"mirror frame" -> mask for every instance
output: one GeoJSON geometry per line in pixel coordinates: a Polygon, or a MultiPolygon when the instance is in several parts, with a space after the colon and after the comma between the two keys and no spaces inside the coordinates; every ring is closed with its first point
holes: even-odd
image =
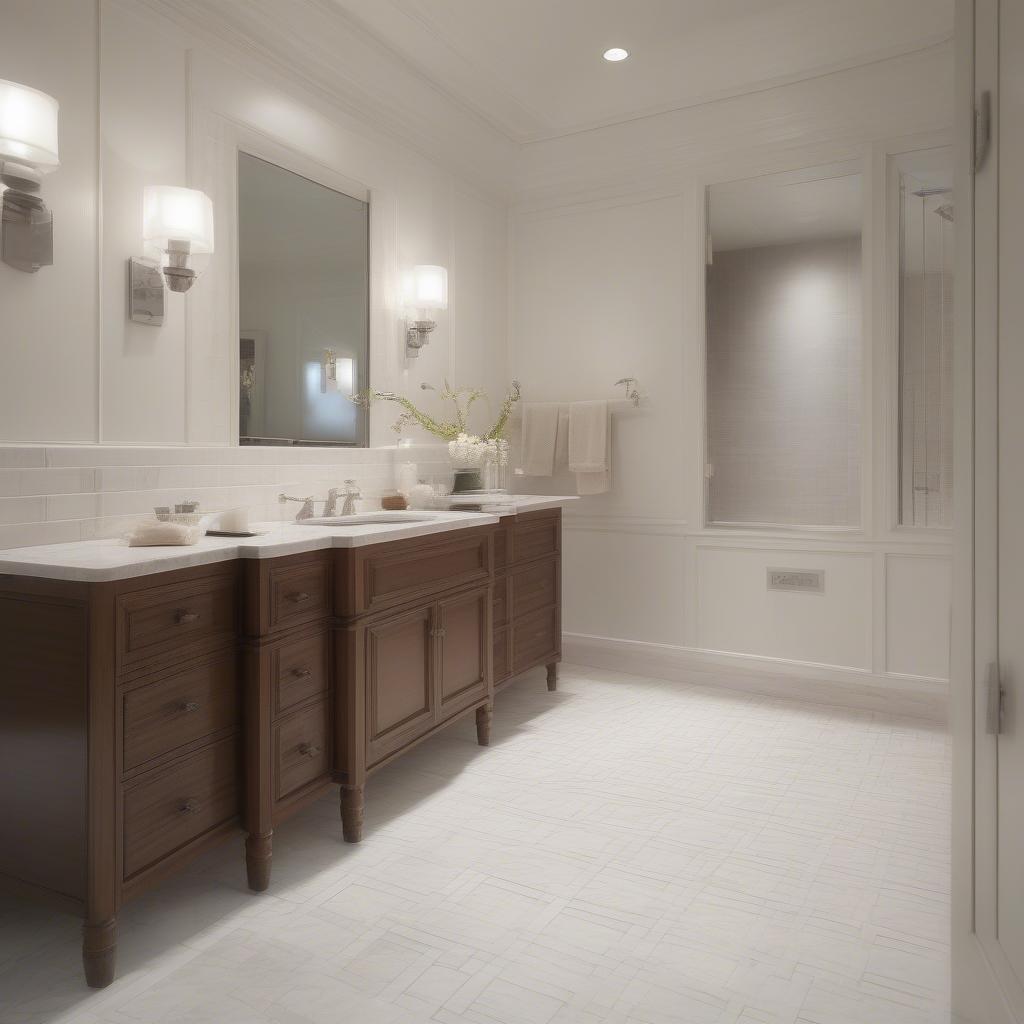
{"type": "Polygon", "coordinates": [[[244,154],[274,165],[324,187],[367,204],[367,238],[366,349],[365,370],[358,381],[357,391],[370,388],[372,380],[372,322],[374,289],[373,256],[374,200],[372,190],[362,183],[340,173],[311,157],[250,130],[236,131],[231,149],[233,198],[231,272],[234,325],[230,364],[231,393],[230,404],[232,446],[238,448],[334,448],[348,451],[370,447],[371,429],[371,409],[366,408],[359,439],[356,443],[296,441],[289,444],[240,445],[240,409],[239,382],[240,366],[239,343],[243,330],[251,329],[241,321],[240,296],[238,172],[240,154],[244,154]]]}

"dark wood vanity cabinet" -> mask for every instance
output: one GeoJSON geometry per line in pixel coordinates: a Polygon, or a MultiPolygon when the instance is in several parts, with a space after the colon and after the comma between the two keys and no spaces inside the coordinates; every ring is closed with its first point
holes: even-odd
{"type": "Polygon", "coordinates": [[[84,916],[83,957],[88,984],[99,988],[113,979],[118,907],[220,839],[244,830],[249,885],[257,891],[269,886],[273,829],[333,783],[340,783],[343,832],[349,842],[360,839],[366,776],[446,725],[475,712],[479,743],[489,743],[494,681],[545,663],[551,688],[559,654],[560,512],[556,511],[503,518],[500,523],[407,540],[262,559],[235,560],[111,582],[84,583],[0,575],[0,877],[75,905],[84,916]]]}
{"type": "Polygon", "coordinates": [[[234,562],[107,583],[77,583],[8,576],[0,577],[0,771],[1,873],[78,907],[84,915],[83,960],[89,985],[105,986],[113,977],[117,910],[122,903],[179,867],[210,843],[237,830],[243,813],[242,706],[238,660],[239,570],[234,562]]]}
{"type": "Polygon", "coordinates": [[[499,689],[517,675],[541,665],[546,666],[548,689],[554,691],[557,685],[557,666],[561,659],[561,510],[553,509],[503,517],[495,537],[495,558],[493,654],[495,686],[499,689]]]}
{"type": "Polygon", "coordinates": [[[493,527],[482,527],[424,538],[334,552],[338,556],[337,703],[334,777],[341,785],[341,810],[345,840],[356,843],[362,835],[363,789],[367,775],[453,720],[475,710],[479,743],[489,743],[493,681],[491,658],[493,551],[493,527]]]}

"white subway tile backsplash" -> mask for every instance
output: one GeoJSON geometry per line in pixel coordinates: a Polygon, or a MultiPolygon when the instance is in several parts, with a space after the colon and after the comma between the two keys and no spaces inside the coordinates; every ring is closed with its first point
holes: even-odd
{"type": "Polygon", "coordinates": [[[45,498],[41,496],[19,497],[0,498],[0,523],[7,524],[14,524],[37,523],[45,519],[45,498]]]}
{"type": "MultiPolygon", "coordinates": [[[[294,517],[295,507],[278,503],[279,492],[324,499],[329,487],[342,487],[346,479],[355,479],[362,494],[360,509],[376,507],[381,495],[394,487],[393,448],[370,449],[68,446],[0,446],[0,548],[120,536],[159,505],[171,505],[194,498],[205,511],[245,505],[253,520],[286,520],[294,517]]],[[[401,459],[417,459],[416,451],[405,451],[401,459]]]]}

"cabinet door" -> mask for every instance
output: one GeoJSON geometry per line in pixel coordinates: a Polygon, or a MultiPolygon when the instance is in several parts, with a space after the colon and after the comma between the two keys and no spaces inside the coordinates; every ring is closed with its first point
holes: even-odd
{"type": "Polygon", "coordinates": [[[432,726],[434,718],[434,699],[433,644],[434,614],[433,605],[423,607],[369,624],[364,627],[367,740],[367,766],[372,766],[414,739],[432,726]]]}
{"type": "Polygon", "coordinates": [[[490,688],[491,670],[490,629],[491,601],[490,588],[482,588],[459,596],[442,601],[438,604],[439,686],[439,702],[438,717],[442,720],[486,696],[490,688]]]}

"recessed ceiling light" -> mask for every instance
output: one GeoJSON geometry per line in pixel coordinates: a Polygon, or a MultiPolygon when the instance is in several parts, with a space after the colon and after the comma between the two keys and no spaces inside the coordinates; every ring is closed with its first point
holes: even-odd
{"type": "Polygon", "coordinates": [[[625,60],[629,55],[628,51],[619,47],[614,47],[605,51],[603,56],[606,61],[613,62],[617,62],[625,60]]]}

